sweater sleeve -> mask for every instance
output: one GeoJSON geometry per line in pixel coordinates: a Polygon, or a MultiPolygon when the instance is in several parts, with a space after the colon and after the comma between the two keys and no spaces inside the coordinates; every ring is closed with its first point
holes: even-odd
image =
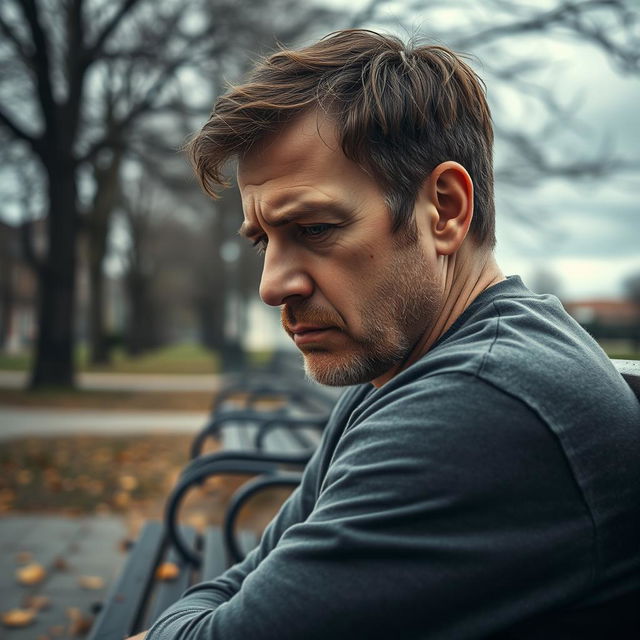
{"type": "Polygon", "coordinates": [[[265,535],[259,548],[216,582],[195,586],[152,627],[147,640],[267,640],[379,638],[444,638],[483,637],[557,601],[560,595],[586,586],[593,540],[588,514],[558,443],[527,405],[482,381],[464,374],[445,374],[376,396],[359,409],[336,446],[313,505],[306,512],[303,489],[295,493],[265,535]]]}

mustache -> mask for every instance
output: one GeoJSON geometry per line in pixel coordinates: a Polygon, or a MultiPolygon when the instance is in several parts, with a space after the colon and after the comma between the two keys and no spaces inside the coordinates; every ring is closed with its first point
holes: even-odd
{"type": "Polygon", "coordinates": [[[289,335],[293,335],[292,327],[299,324],[305,324],[323,326],[331,326],[342,330],[343,326],[342,319],[335,312],[331,312],[323,308],[309,304],[304,303],[295,306],[287,304],[281,306],[281,322],[284,329],[289,335]]]}

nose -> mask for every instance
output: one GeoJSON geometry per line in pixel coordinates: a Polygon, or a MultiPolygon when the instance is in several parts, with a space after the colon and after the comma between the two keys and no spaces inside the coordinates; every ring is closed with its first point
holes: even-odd
{"type": "Polygon", "coordinates": [[[259,293],[262,300],[270,306],[281,306],[289,297],[296,296],[307,298],[313,294],[313,283],[312,279],[305,269],[295,252],[287,252],[278,250],[276,243],[271,242],[266,249],[259,293]]]}

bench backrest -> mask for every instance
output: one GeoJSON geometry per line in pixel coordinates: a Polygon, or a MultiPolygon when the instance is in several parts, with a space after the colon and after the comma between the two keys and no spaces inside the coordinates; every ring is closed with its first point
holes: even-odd
{"type": "Polygon", "coordinates": [[[616,360],[612,360],[614,365],[638,398],[640,401],[640,360],[616,360]]]}

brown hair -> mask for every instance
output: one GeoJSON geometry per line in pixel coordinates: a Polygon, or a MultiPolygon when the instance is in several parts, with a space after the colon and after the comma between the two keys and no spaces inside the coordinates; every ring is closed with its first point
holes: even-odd
{"type": "Polygon", "coordinates": [[[492,153],[493,131],[483,84],[470,67],[451,51],[443,46],[407,47],[399,39],[367,30],[352,29],[334,32],[314,44],[299,50],[280,49],[257,65],[246,83],[236,86],[217,100],[211,118],[187,146],[197,176],[206,192],[216,198],[216,188],[227,184],[221,170],[229,158],[243,155],[267,134],[277,130],[303,111],[312,108],[326,109],[334,118],[344,154],[371,173],[381,182],[393,222],[393,229],[414,233],[413,207],[420,185],[437,165],[447,160],[457,161],[467,169],[474,183],[474,216],[470,232],[480,245],[495,245],[492,153]]]}

